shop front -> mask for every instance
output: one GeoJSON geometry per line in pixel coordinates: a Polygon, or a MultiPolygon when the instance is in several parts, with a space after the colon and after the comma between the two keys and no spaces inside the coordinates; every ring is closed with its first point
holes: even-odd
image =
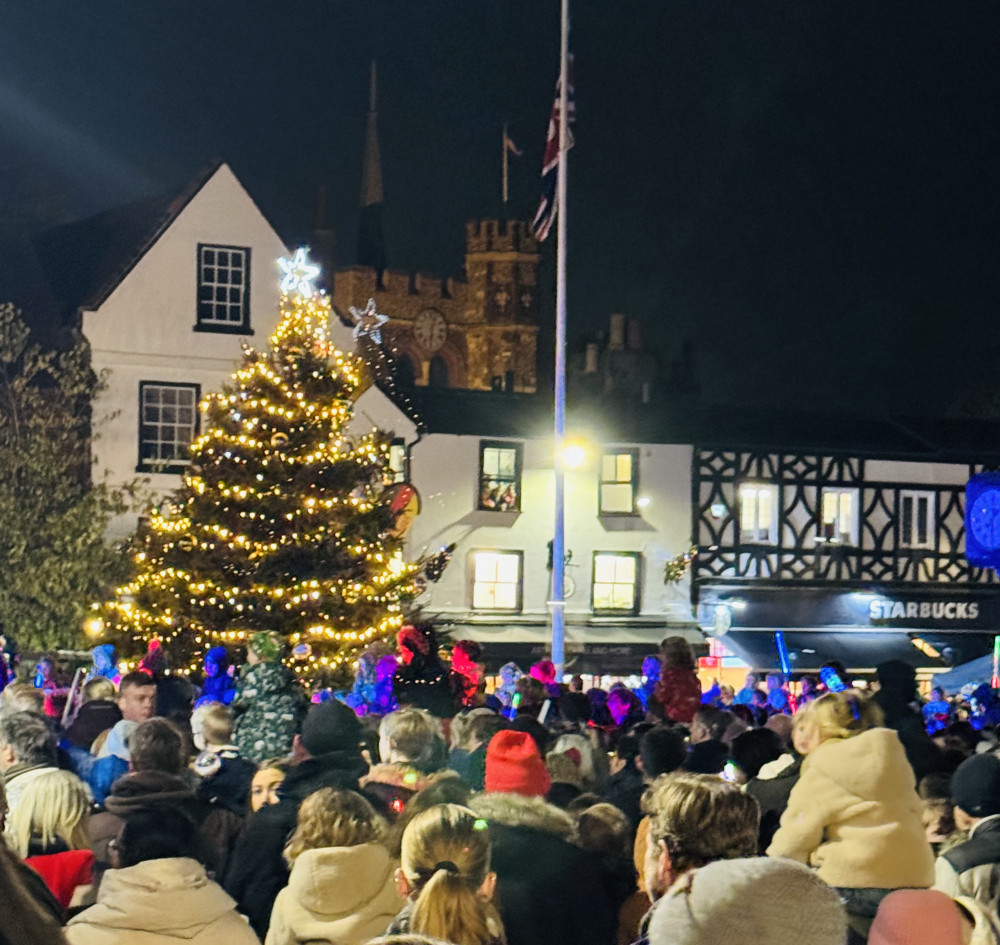
{"type": "Polygon", "coordinates": [[[775,633],[780,630],[786,650],[786,666],[791,673],[816,672],[826,661],[839,660],[854,674],[871,674],[879,663],[895,658],[908,663],[924,677],[991,653],[995,634],[1000,633],[1000,588],[992,586],[957,586],[944,584],[905,588],[863,587],[804,587],[799,584],[706,582],[699,587],[698,625],[716,642],[756,671],[781,671],[782,659],[775,633]]]}

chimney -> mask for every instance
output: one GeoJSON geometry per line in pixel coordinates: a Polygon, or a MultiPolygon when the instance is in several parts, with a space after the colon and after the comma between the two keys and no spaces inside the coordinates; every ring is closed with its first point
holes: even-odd
{"type": "Polygon", "coordinates": [[[586,343],[585,354],[584,374],[596,374],[598,370],[599,347],[596,342],[586,343]]]}
{"type": "Polygon", "coordinates": [[[627,345],[629,350],[638,352],[642,350],[642,344],[640,326],[637,318],[628,318],[627,323],[627,345]]]}
{"type": "Polygon", "coordinates": [[[610,338],[608,346],[610,350],[622,350],[625,346],[625,340],[626,318],[624,314],[617,313],[610,316],[610,338]]]}

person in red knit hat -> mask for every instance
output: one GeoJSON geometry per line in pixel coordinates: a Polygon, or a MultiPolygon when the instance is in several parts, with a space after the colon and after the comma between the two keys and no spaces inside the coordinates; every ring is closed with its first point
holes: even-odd
{"type": "Polygon", "coordinates": [[[490,793],[511,793],[529,797],[544,797],[551,786],[550,776],[535,741],[528,733],[512,730],[503,730],[496,733],[490,741],[487,749],[485,763],[485,792],[490,793]]]}

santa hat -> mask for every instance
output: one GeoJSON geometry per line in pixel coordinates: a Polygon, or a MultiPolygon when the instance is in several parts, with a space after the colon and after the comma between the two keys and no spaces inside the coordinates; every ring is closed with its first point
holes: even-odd
{"type": "Polygon", "coordinates": [[[487,748],[485,763],[485,792],[490,793],[514,793],[529,797],[546,795],[551,785],[550,776],[533,738],[528,733],[511,730],[502,730],[494,735],[487,748]]]}

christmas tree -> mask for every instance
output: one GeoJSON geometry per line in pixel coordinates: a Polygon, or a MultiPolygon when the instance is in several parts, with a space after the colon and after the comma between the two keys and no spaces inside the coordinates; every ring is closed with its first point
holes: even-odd
{"type": "MultiPolygon", "coordinates": [[[[282,260],[281,319],[264,352],[244,346],[244,361],[224,390],[202,400],[203,433],[195,440],[181,489],[153,511],[135,538],[135,575],[103,609],[106,636],[128,654],[144,650],[149,639],[161,639],[175,669],[195,670],[204,651],[215,645],[238,645],[251,633],[265,629],[279,634],[288,644],[288,660],[303,675],[343,678],[361,653],[378,639],[391,639],[402,624],[402,605],[420,591],[422,563],[407,563],[402,556],[402,539],[393,535],[395,514],[388,473],[388,435],[374,429],[357,437],[348,431],[355,399],[365,390],[366,362],[335,349],[329,338],[330,301],[310,284],[319,272],[299,249],[293,260],[282,260]]],[[[372,348],[385,317],[370,306],[357,314],[356,336],[367,335],[366,345],[372,348]]]]}

